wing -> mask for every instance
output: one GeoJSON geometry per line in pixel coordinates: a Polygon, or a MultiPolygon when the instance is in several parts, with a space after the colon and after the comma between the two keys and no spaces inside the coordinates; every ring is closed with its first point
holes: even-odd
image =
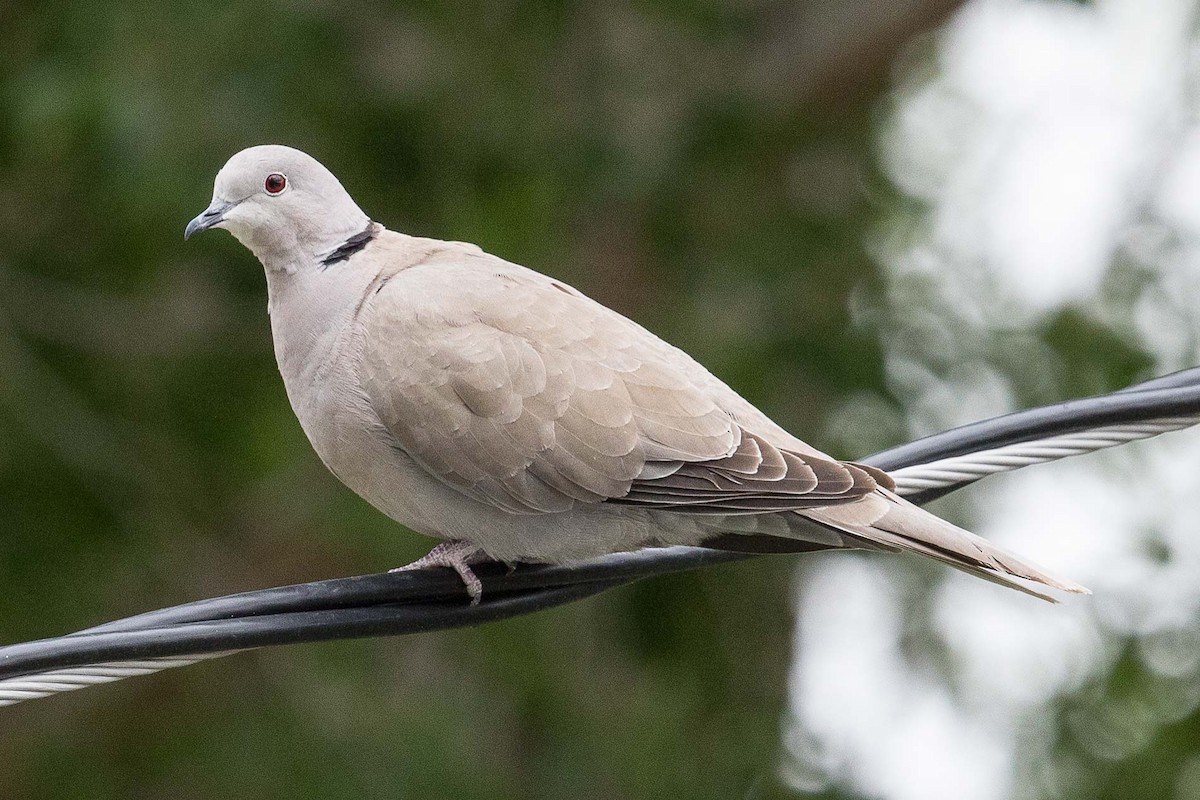
{"type": "Polygon", "coordinates": [[[422,264],[394,275],[364,310],[360,377],[367,397],[397,444],[433,475],[472,498],[514,513],[547,513],[607,501],[693,513],[757,513],[850,502],[875,489],[883,473],[778,447],[741,425],[711,389],[716,380],[695,361],[629,320],[549,278],[488,256],[479,260],[422,264]]]}

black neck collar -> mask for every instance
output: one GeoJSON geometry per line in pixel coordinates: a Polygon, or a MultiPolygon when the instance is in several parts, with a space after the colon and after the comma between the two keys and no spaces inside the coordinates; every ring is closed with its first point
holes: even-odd
{"type": "Polygon", "coordinates": [[[377,236],[377,226],[369,220],[366,227],[363,231],[351,236],[319,262],[324,268],[348,259],[364,248],[377,236]]]}

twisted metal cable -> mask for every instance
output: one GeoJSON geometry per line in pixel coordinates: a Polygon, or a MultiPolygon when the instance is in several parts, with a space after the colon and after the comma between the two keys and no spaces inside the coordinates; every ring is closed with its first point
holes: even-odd
{"type": "MultiPolygon", "coordinates": [[[[404,634],[476,625],[572,602],[642,578],[746,559],[756,556],[692,547],[669,547],[614,554],[569,566],[480,564],[475,570],[484,583],[483,601],[474,607],[465,603],[460,579],[449,569],[433,569],[328,580],[209,599],[129,617],[66,636],[0,647],[0,706],[185,665],[257,647],[322,640],[404,634]]],[[[863,461],[892,473],[909,499],[919,504],[992,474],[1102,449],[1200,423],[1200,372],[1198,368],[1158,378],[1115,393],[1018,412],[958,428],[885,451],[863,461]]]]}
{"type": "Polygon", "coordinates": [[[111,662],[42,672],[0,681],[0,706],[7,706],[31,700],[101,684],[154,673],[168,669],[187,666],[198,662],[233,654],[230,652],[217,652],[182,658],[159,658],[136,661],[111,662]]]}
{"type": "Polygon", "coordinates": [[[990,475],[1088,453],[1190,427],[1200,422],[1200,416],[1178,416],[1143,422],[1104,427],[989,449],[980,452],[950,457],[899,469],[891,473],[897,484],[897,493],[906,496],[937,489],[960,488],[990,475]]]}

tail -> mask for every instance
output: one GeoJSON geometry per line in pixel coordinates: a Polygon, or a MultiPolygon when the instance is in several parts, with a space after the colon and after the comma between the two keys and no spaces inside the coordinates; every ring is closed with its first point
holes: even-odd
{"type": "Polygon", "coordinates": [[[937,560],[975,576],[1051,602],[1059,602],[1055,597],[1031,587],[1025,581],[1070,593],[1091,594],[1088,589],[1074,582],[1054,577],[1041,568],[1010,553],[904,500],[887,489],[882,489],[857,503],[804,511],[804,515],[822,524],[842,531],[873,545],[917,553],[937,560]]]}

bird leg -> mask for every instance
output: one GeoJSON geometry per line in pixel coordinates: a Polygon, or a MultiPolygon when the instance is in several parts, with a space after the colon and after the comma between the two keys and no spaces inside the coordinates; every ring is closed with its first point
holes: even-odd
{"type": "Polygon", "coordinates": [[[444,541],[437,545],[425,556],[407,565],[389,570],[391,573],[431,567],[449,567],[455,570],[462,580],[471,599],[471,605],[478,605],[482,594],[482,583],[468,565],[468,560],[479,552],[478,547],[464,540],[451,539],[444,541]]]}

